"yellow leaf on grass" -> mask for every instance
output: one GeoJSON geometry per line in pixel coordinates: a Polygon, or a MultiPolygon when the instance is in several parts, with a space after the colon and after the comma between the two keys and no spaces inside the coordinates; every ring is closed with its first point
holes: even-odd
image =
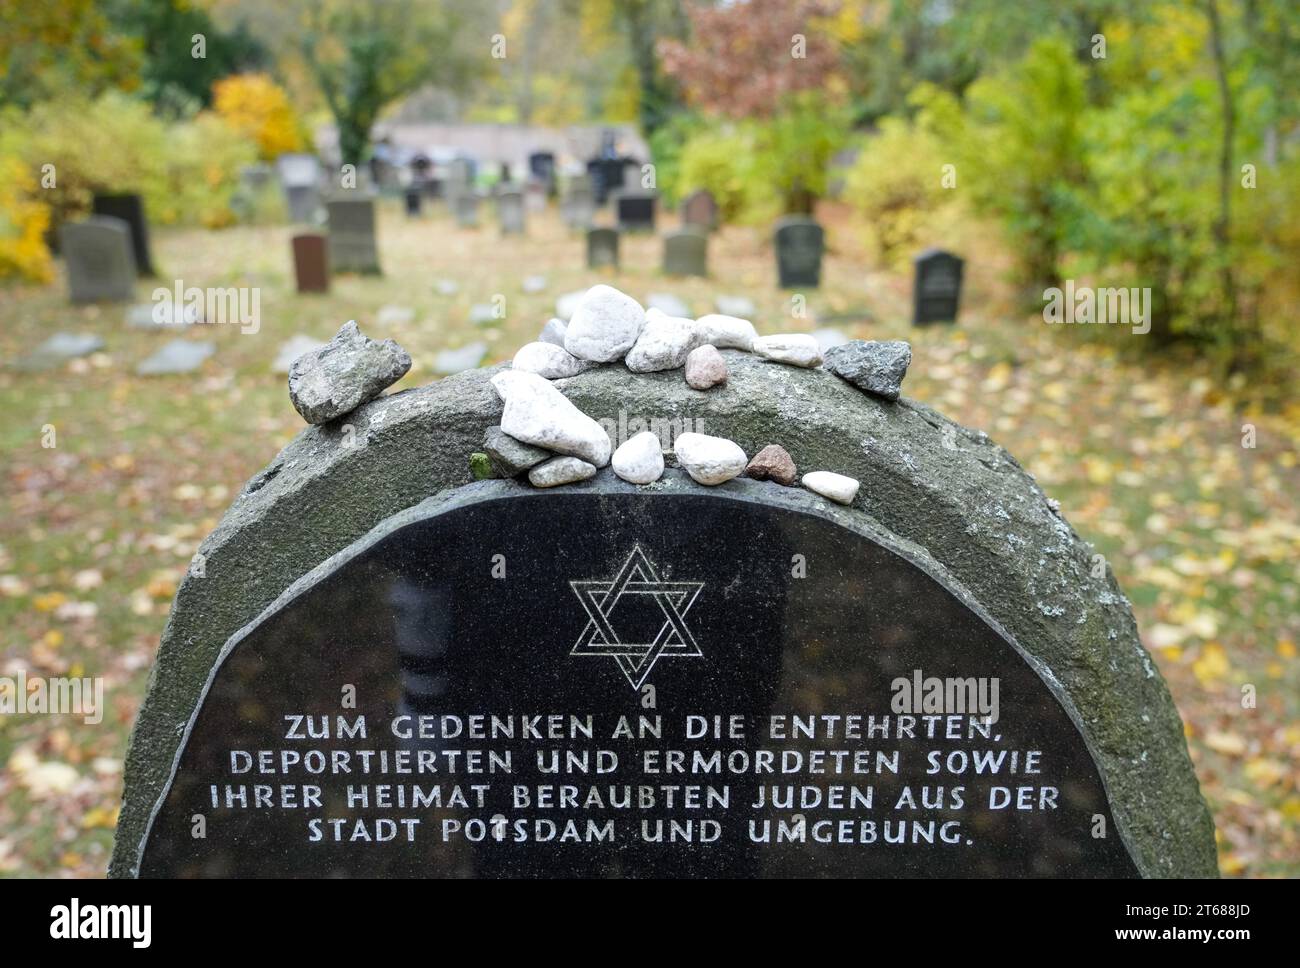
{"type": "Polygon", "coordinates": [[[1294,642],[1288,639],[1280,639],[1276,647],[1277,654],[1283,658],[1290,659],[1295,658],[1297,654],[1297,648],[1294,642]]]}
{"type": "Polygon", "coordinates": [[[1200,657],[1195,660],[1192,665],[1193,673],[1203,686],[1211,685],[1226,676],[1230,670],[1230,665],[1225,651],[1218,642],[1210,642],[1202,649],[1200,657]]]}
{"type": "Polygon", "coordinates": [[[1259,758],[1249,760],[1242,770],[1248,778],[1257,785],[1265,789],[1273,786],[1287,778],[1288,771],[1285,765],[1275,760],[1259,758]]]}
{"type": "Polygon", "coordinates": [[[1247,746],[1246,741],[1238,735],[1233,733],[1217,731],[1211,731],[1206,734],[1204,741],[1205,745],[1211,749],[1224,755],[1239,756],[1245,753],[1247,746]]]}

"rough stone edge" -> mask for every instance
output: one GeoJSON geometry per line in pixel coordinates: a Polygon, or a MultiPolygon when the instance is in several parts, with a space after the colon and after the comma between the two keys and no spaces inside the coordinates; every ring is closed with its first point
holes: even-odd
{"type": "MultiPolygon", "coordinates": [[[[1107,788],[1116,824],[1145,876],[1217,876],[1212,820],[1197,787],[1179,717],[1161,677],[1141,645],[1129,605],[1108,569],[1104,581],[1090,577],[1091,546],[1081,541],[1030,477],[983,433],[968,430],[906,397],[894,404],[871,398],[829,373],[766,363],[741,352],[724,351],[734,380],[705,394],[687,388],[677,372],[635,375],[614,364],[557,383],[577,405],[597,419],[640,406],[660,418],[705,415],[709,432],[732,437],[749,453],[772,441],[784,444],[802,469],[834,469],[864,481],[854,504],[898,539],[924,549],[1038,665],[1074,709],[1094,713],[1078,720],[1107,788]],[[1083,610],[1068,624],[1065,604],[1081,600],[1083,610]],[[1047,543],[1026,556],[1027,535],[1047,543]]],[[[336,425],[307,428],[248,484],[199,550],[207,556],[207,579],[186,578],[178,591],[127,754],[123,810],[109,875],[131,876],[134,859],[126,845],[139,842],[214,660],[228,639],[306,572],[360,537],[384,518],[470,479],[465,458],[500,415],[501,404],[487,382],[494,370],[472,371],[373,401],[336,425]],[[259,531],[278,528],[280,554],[266,555],[259,531]],[[342,426],[361,425],[364,448],[346,446],[342,426]],[[359,461],[371,446],[381,450],[378,461],[359,461]],[[384,468],[404,469],[406,474],[382,474],[384,468]],[[409,470],[427,465],[427,477],[409,470]]]]}

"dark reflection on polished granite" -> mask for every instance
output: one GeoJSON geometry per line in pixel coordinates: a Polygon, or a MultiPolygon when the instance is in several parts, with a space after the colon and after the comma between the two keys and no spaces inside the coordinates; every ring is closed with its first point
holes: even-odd
{"type": "Polygon", "coordinates": [[[682,494],[551,492],[460,503],[395,530],[246,630],[215,675],[147,837],[141,876],[1136,876],[1115,827],[1094,761],[1060,703],[1010,643],[925,572],[876,542],[821,516],[697,489],[682,494]],[[932,739],[867,738],[867,716],[890,717],[891,681],[919,669],[927,676],[998,677],[1000,716],[990,738],[932,739]],[[592,717],[595,739],[396,738],[389,729],[395,716],[502,716],[592,717]],[[928,775],[929,755],[984,752],[1042,751],[1040,774],[928,775]],[[232,773],[232,751],[269,751],[278,771],[283,750],[320,763],[346,752],[351,773],[232,773]],[[861,715],[864,738],[769,738],[770,717],[861,715]],[[872,773],[780,773],[784,753],[867,750],[872,773]],[[773,750],[777,772],[670,773],[669,750],[719,752],[722,764],[754,762],[757,750],[773,750]],[[360,773],[360,750],[384,751],[434,763],[439,773],[360,773]],[[1033,788],[1024,802],[1039,807],[1042,787],[1056,788],[1055,809],[989,809],[992,785],[1033,788]],[[682,725],[689,714],[744,723],[745,737],[685,739],[682,725]],[[467,750],[511,752],[512,773],[449,771],[453,750],[463,767],[467,750]],[[618,717],[662,716],[663,738],[612,738],[618,717]],[[537,756],[590,751],[592,773],[543,773],[537,756]],[[294,716],[328,717],[330,738],[288,739],[294,716]],[[536,791],[541,786],[576,786],[577,806],[538,808],[536,791]],[[790,809],[752,808],[757,798],[794,786],[796,802],[790,809]],[[366,739],[335,736],[338,717],[365,717],[366,739]],[[405,788],[407,806],[376,807],[381,786],[405,788]],[[443,797],[442,807],[410,806],[415,787],[443,797]],[[618,754],[615,772],[595,773],[595,750],[618,754]],[[878,753],[898,755],[899,773],[875,772],[878,753]],[[848,805],[850,786],[873,794],[871,809],[848,805]],[[348,805],[349,787],[368,787],[370,806],[348,805]],[[244,787],[248,807],[226,805],[226,787],[244,787]],[[886,843],[886,823],[905,830],[905,844],[886,843]],[[658,751],[659,774],[641,769],[646,750],[658,751]],[[319,787],[320,806],[301,807],[307,786],[319,787]],[[730,797],[726,809],[708,802],[707,786],[730,797]],[[895,808],[905,786],[912,788],[916,807],[895,808]],[[356,687],[356,709],[341,706],[346,686],[356,687]],[[631,806],[612,810],[607,802],[625,790],[631,806]],[[255,784],[266,786],[272,804],[257,806],[255,784]],[[687,786],[697,787],[698,807],[683,806],[687,786]],[[822,805],[800,806],[797,798],[804,787],[822,805]],[[528,788],[529,806],[516,806],[515,787],[528,788]],[[952,808],[953,786],[963,786],[964,807],[952,808]],[[661,820],[664,843],[644,838],[661,820]],[[828,809],[834,787],[847,805],[828,809]],[[911,842],[929,829],[937,843],[911,842]],[[201,814],[207,836],[191,836],[201,814]],[[1092,836],[1100,814],[1107,836],[1092,836]],[[570,820],[577,840],[561,839],[570,820]],[[642,707],[651,686],[656,708],[642,707]]]}

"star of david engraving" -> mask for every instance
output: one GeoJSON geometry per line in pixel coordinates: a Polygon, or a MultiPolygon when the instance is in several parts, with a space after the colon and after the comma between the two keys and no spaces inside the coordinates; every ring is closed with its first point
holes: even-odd
{"type": "Polygon", "coordinates": [[[590,618],[569,655],[613,658],[634,690],[639,689],[661,657],[702,657],[702,653],[684,619],[703,586],[703,582],[662,582],[644,553],[637,544],[612,580],[606,581],[570,581],[571,586],[590,618]],[[652,642],[623,642],[616,631],[610,618],[623,595],[651,595],[664,614],[664,621],[652,642]]]}

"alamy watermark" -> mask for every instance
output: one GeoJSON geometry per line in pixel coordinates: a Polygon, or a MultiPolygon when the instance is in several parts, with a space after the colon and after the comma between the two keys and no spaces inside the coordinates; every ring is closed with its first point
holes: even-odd
{"type": "Polygon", "coordinates": [[[82,716],[85,724],[96,725],[102,721],[104,709],[104,680],[99,678],[28,677],[25,670],[19,670],[17,677],[0,677],[0,715],[22,715],[33,714],[82,716]]]}
{"type": "Polygon", "coordinates": [[[697,417],[631,416],[624,410],[620,409],[617,418],[601,418],[597,421],[608,434],[615,448],[640,433],[650,431],[659,437],[661,446],[664,450],[671,450],[677,437],[682,433],[707,433],[704,419],[697,417]]]}
{"type": "Polygon", "coordinates": [[[1051,287],[1043,291],[1044,302],[1043,319],[1050,324],[1105,324],[1131,326],[1133,334],[1142,336],[1151,330],[1151,288],[1121,288],[1076,286],[1073,279],[1065,281],[1065,288],[1051,287]]]}
{"type": "Polygon", "coordinates": [[[959,714],[976,716],[989,726],[995,724],[999,718],[999,703],[1000,681],[999,677],[926,677],[920,668],[912,670],[911,677],[901,676],[891,681],[890,688],[892,693],[891,710],[897,714],[959,714]]]}
{"type": "Polygon", "coordinates": [[[151,295],[154,304],[152,318],[156,325],[176,325],[201,322],[218,325],[238,325],[244,334],[256,334],[260,328],[260,287],[227,287],[213,288],[185,287],[183,280],[177,279],[173,288],[156,287],[151,295]]]}

